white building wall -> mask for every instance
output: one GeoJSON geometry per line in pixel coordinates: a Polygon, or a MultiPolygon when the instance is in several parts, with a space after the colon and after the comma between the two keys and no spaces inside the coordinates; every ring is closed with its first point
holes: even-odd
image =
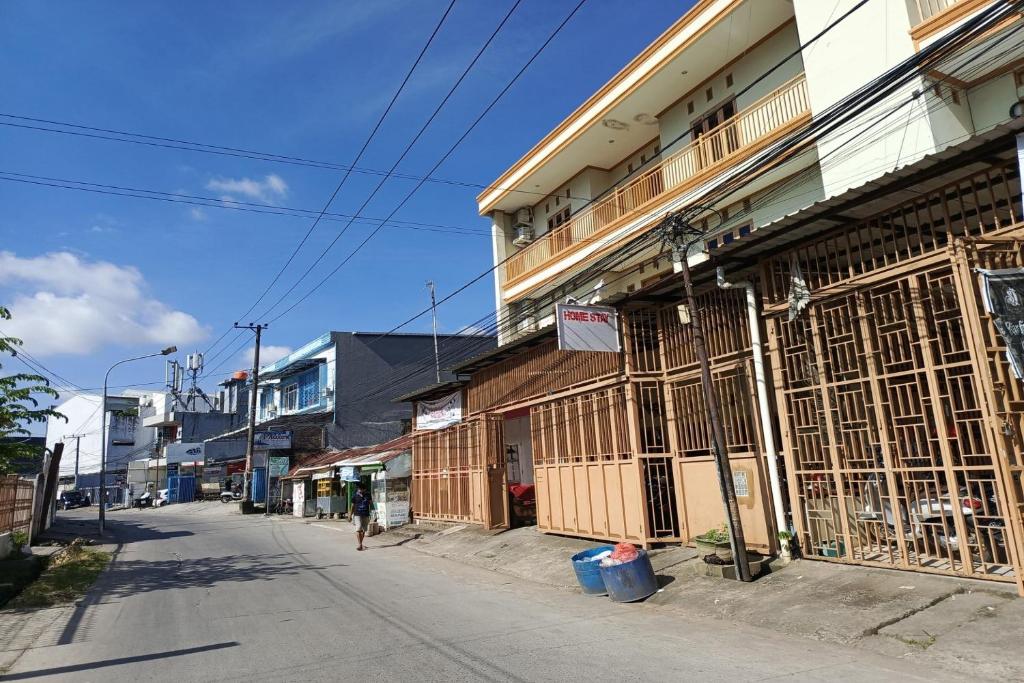
{"type": "MultiPolygon", "coordinates": [[[[61,475],[73,475],[75,468],[76,440],[68,437],[72,434],[82,434],[79,445],[79,473],[99,472],[101,455],[101,394],[78,394],[55,406],[56,410],[67,417],[67,421],[50,417],[47,423],[46,446],[52,449],[56,443],[63,441],[65,445],[59,471],[61,475]]],[[[123,395],[140,397],[140,411],[132,444],[113,444],[108,428],[107,451],[107,464],[109,470],[122,469],[129,460],[149,456],[155,445],[155,429],[142,427],[143,418],[154,413],[154,407],[145,405],[150,395],[142,392],[127,391],[123,395]]],[[[106,420],[109,428],[109,413],[106,420]]]]}
{"type": "MultiPolygon", "coordinates": [[[[910,35],[911,21],[906,2],[902,0],[872,1],[856,10],[815,43],[804,50],[803,60],[812,112],[818,117],[835,104],[916,52],[910,35]]],[[[870,131],[866,128],[897,104],[911,101],[914,91],[925,92],[926,86],[921,78],[912,80],[903,90],[862,115],[857,122],[818,142],[825,196],[833,196],[893,169],[913,162],[936,150],[933,132],[922,99],[912,105],[919,111],[908,114],[908,105],[891,116],[889,123],[904,121],[904,125],[880,125],[870,131]],[[858,145],[868,134],[873,135],[885,131],[869,144],[858,145]]],[[[793,0],[801,43],[806,42],[854,7],[856,0],[838,0],[832,3],[819,0],[793,0]]]]}

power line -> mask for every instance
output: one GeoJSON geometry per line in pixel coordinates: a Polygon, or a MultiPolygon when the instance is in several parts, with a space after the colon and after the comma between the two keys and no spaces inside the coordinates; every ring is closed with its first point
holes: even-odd
{"type": "MultiPolygon", "coordinates": [[[[410,79],[436,37],[455,4],[456,0],[451,0],[440,19],[436,25],[383,112],[367,137],[355,158],[353,165],[357,164],[374,138],[399,97],[404,90],[410,79]]],[[[265,290],[258,296],[256,300],[238,319],[242,319],[249,315],[275,285],[319,223],[350,176],[352,169],[348,169],[338,183],[321,210],[284,264],[275,275],[265,290]]]]}
{"type": "MultiPolygon", "coordinates": [[[[429,128],[485,52],[490,46],[519,6],[521,0],[516,1],[472,58],[435,108],[404,148],[389,170],[389,174],[395,171],[429,128]]],[[[351,219],[299,277],[260,317],[265,317],[269,313],[295,290],[298,286],[326,256],[351,225],[351,219]]],[[[391,176],[385,174],[362,203],[356,213],[359,217],[391,176]]],[[[371,238],[379,231],[375,230],[369,234],[371,238]]],[[[389,215],[394,216],[395,210],[389,215]]],[[[419,187],[425,181],[420,181],[419,187]]]]}
{"type": "MultiPolygon", "coordinates": [[[[183,204],[208,208],[215,208],[271,215],[308,218],[317,215],[317,210],[266,204],[132,187],[78,180],[60,178],[0,170],[0,180],[95,193],[107,195],[183,204]]],[[[322,220],[339,222],[350,219],[366,224],[387,226],[392,228],[424,230],[438,232],[450,232],[488,236],[491,230],[466,226],[399,220],[385,222],[378,218],[326,212],[322,220]]]]}
{"type": "MultiPolygon", "coordinates": [[[[582,7],[587,0],[580,0],[575,6],[515,75],[491,101],[465,131],[425,175],[429,178],[451,155],[518,80],[582,7]]],[[[376,235],[379,229],[375,229],[336,267],[325,277],[282,312],[273,318],[271,322],[275,321],[292,310],[320,288],[376,235]]],[[[385,220],[389,220],[410,200],[426,181],[421,179],[417,184],[394,209],[385,220]]],[[[263,314],[263,318],[284,299],[280,299],[263,314]]]]}

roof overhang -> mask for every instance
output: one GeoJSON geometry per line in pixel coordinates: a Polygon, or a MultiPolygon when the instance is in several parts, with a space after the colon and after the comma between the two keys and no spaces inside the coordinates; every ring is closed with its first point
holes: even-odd
{"type": "Polygon", "coordinates": [[[282,367],[260,374],[260,382],[269,381],[279,379],[305,371],[322,364],[326,363],[326,359],[322,358],[304,358],[292,362],[282,367]]]}
{"type": "MultiPolygon", "coordinates": [[[[713,279],[715,266],[742,269],[753,265],[762,258],[837,227],[866,219],[992,165],[1012,160],[1016,155],[1015,135],[1024,131],[1024,119],[1015,119],[976,135],[964,142],[924,157],[918,161],[889,172],[869,182],[781,218],[752,232],[748,235],[690,261],[695,284],[713,279]]],[[[679,302],[679,291],[683,285],[681,274],[675,273],[632,293],[616,297],[606,303],[619,305],[679,302]]]]}
{"type": "Polygon", "coordinates": [[[473,357],[453,367],[452,371],[460,375],[473,373],[546,342],[556,334],[555,325],[549,325],[488,352],[473,357]]]}
{"type": "Polygon", "coordinates": [[[466,385],[466,381],[454,380],[452,381],[432,384],[412,391],[397,397],[391,401],[397,403],[411,402],[417,400],[429,400],[450,394],[466,385]]]}
{"type": "Polygon", "coordinates": [[[700,0],[688,12],[477,197],[479,212],[484,215],[496,210],[509,211],[535,203],[541,197],[554,191],[585,167],[611,168],[629,154],[658,136],[657,116],[678,100],[680,95],[690,92],[720,68],[747,52],[760,41],[791,22],[795,16],[791,0],[700,0]]]}

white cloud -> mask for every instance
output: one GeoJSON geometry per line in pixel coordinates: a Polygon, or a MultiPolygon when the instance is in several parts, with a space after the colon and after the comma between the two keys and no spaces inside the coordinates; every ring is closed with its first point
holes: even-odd
{"type": "Polygon", "coordinates": [[[208,181],[206,187],[209,190],[222,193],[221,199],[227,201],[237,201],[236,197],[240,196],[263,203],[272,204],[284,198],[288,195],[289,188],[286,182],[279,176],[275,174],[269,174],[261,180],[248,178],[214,178],[208,181]]]}
{"type": "MultiPolygon", "coordinates": [[[[262,366],[270,364],[292,353],[293,349],[287,346],[261,345],[260,354],[260,365],[262,366]]],[[[250,368],[253,364],[255,348],[254,346],[248,348],[241,353],[240,357],[246,368],[250,368]]]]}
{"type": "Polygon", "coordinates": [[[26,347],[32,354],[41,356],[61,354],[86,355],[108,345],[127,346],[149,345],[156,347],[173,344],[180,346],[202,340],[208,336],[208,331],[191,315],[171,308],[150,295],[143,275],[136,268],[103,261],[91,261],[66,251],[49,253],[38,257],[22,258],[12,252],[0,251],[0,288],[14,318],[4,323],[4,331],[25,340],[26,347]]]}
{"type": "Polygon", "coordinates": [[[189,210],[189,214],[192,219],[196,221],[201,222],[205,221],[208,217],[206,213],[202,208],[198,207],[191,207],[189,210]]]}

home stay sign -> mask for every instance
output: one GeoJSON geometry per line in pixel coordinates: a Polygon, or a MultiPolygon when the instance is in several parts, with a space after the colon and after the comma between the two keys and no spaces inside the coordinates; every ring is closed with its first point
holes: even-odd
{"type": "Polygon", "coordinates": [[[557,304],[556,309],[558,340],[558,349],[563,350],[609,352],[619,352],[621,348],[619,335],[617,310],[610,307],[563,304],[557,304]]]}

